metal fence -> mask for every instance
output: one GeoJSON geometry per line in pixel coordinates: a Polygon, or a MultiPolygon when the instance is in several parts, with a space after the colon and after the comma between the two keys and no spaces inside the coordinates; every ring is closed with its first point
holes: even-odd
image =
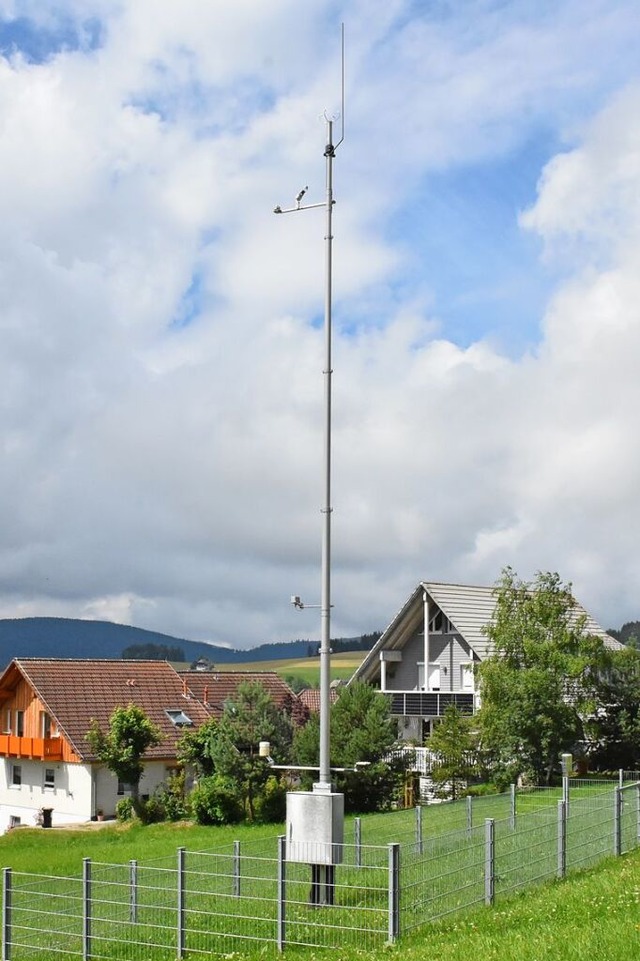
{"type": "Polygon", "coordinates": [[[353,820],[348,827],[354,833],[341,848],[340,863],[322,875],[322,894],[312,888],[319,883],[309,865],[287,862],[284,837],[230,844],[212,851],[178,851],[175,857],[115,864],[84,860],[81,877],[65,878],[3,870],[2,961],[59,961],[70,958],[123,961],[171,961],[176,958],[203,958],[252,948],[282,950],[289,945],[323,948],[375,948],[441,917],[479,907],[537,883],[592,865],[607,855],[624,853],[640,845],[640,783],[620,779],[614,783],[565,781],[562,788],[508,793],[353,820]]]}

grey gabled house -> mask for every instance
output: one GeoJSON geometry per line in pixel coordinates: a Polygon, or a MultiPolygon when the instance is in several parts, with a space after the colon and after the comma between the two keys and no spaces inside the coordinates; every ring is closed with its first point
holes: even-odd
{"type": "MultiPolygon", "coordinates": [[[[490,654],[490,644],[482,628],[492,620],[495,607],[494,587],[488,587],[421,581],[378,640],[349,681],[362,680],[374,685],[389,696],[392,714],[398,718],[400,738],[418,743],[424,742],[449,705],[455,704],[462,713],[473,714],[479,706],[474,667],[490,654]]],[[[576,617],[584,615],[586,632],[601,637],[610,648],[622,648],[578,603],[575,610],[576,617]]]]}

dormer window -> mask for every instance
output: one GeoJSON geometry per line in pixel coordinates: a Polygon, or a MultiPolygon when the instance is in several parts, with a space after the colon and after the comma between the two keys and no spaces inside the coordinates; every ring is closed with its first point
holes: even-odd
{"type": "Polygon", "coordinates": [[[429,624],[429,632],[433,634],[442,634],[455,633],[455,628],[441,610],[437,610],[429,624]]]}
{"type": "Polygon", "coordinates": [[[175,727],[182,727],[193,726],[193,722],[183,710],[166,710],[165,712],[175,727]]]}

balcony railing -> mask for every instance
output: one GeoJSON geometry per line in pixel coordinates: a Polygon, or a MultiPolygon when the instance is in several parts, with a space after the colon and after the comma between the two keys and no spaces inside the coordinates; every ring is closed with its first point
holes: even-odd
{"type": "Polygon", "coordinates": [[[443,715],[447,708],[452,705],[456,706],[462,714],[470,715],[474,714],[474,693],[435,692],[415,691],[392,692],[386,691],[386,695],[390,700],[390,711],[393,716],[406,716],[439,717],[443,715]]]}
{"type": "Polygon", "coordinates": [[[44,760],[58,761],[62,760],[62,742],[60,738],[36,738],[4,734],[0,734],[0,756],[44,760]]]}

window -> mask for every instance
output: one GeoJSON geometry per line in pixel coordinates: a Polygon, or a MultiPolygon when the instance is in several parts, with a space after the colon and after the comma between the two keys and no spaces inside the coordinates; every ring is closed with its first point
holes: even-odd
{"type": "Polygon", "coordinates": [[[10,815],[9,820],[9,829],[15,828],[21,825],[21,818],[17,816],[10,815]]]}
{"type": "Polygon", "coordinates": [[[474,678],[473,663],[460,663],[461,683],[461,691],[474,691],[474,678]]]}
{"type": "Polygon", "coordinates": [[[24,737],[24,711],[18,709],[15,713],[15,732],[16,736],[20,737],[24,737]]]}
{"type": "Polygon", "coordinates": [[[173,724],[178,727],[192,726],[193,722],[184,711],[179,709],[175,710],[166,710],[165,712],[173,724]]]}
{"type": "Polygon", "coordinates": [[[119,796],[123,796],[126,794],[132,794],[132,786],[130,783],[124,782],[118,779],[117,794],[119,796]]]}
{"type": "Polygon", "coordinates": [[[429,625],[429,632],[432,634],[442,634],[455,633],[455,627],[444,615],[442,611],[438,610],[431,619],[429,625]]]}
{"type": "Polygon", "coordinates": [[[20,787],[22,783],[22,769],[21,765],[14,764],[12,765],[11,782],[12,787],[20,787]]]}
{"type": "Polygon", "coordinates": [[[440,675],[440,664],[436,662],[428,664],[428,690],[433,691],[439,691],[441,682],[440,675]]]}
{"type": "Polygon", "coordinates": [[[12,713],[11,710],[6,710],[5,715],[4,728],[3,733],[7,734],[11,734],[12,731],[11,718],[12,713]]]}
{"type": "Polygon", "coordinates": [[[44,790],[53,790],[55,787],[55,770],[50,768],[48,769],[45,768],[44,777],[44,790]]]}
{"type": "Polygon", "coordinates": [[[40,711],[40,728],[41,732],[40,736],[45,739],[51,738],[52,734],[52,729],[51,718],[49,714],[44,711],[40,711]]]}

